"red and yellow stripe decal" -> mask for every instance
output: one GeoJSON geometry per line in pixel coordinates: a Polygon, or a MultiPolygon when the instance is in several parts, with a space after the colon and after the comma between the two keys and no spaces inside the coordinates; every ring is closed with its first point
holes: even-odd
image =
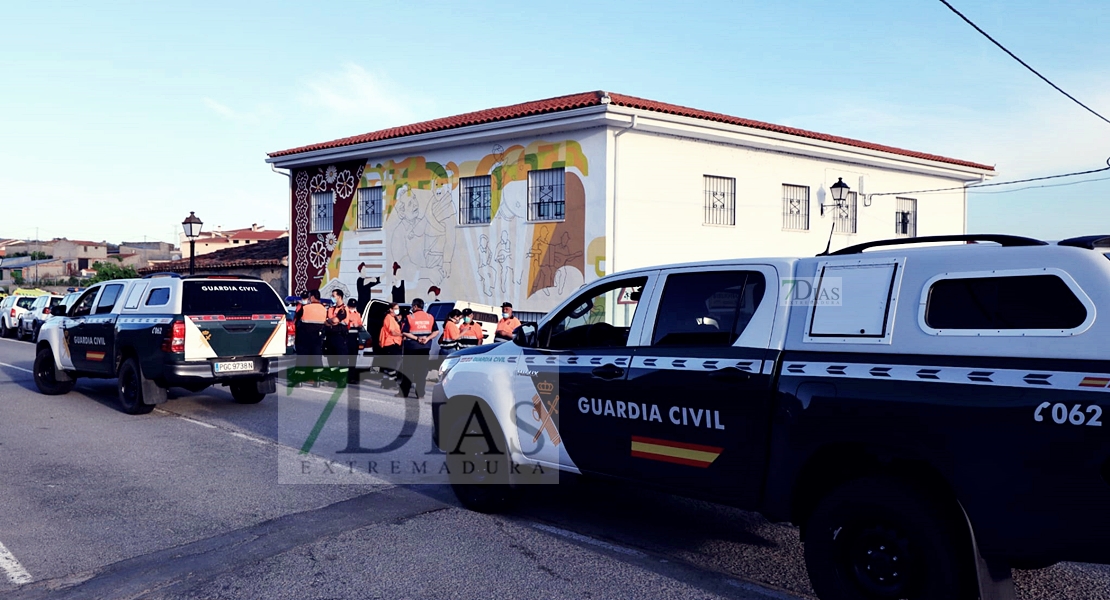
{"type": "Polygon", "coordinates": [[[632,457],[703,468],[709,467],[722,453],[723,448],[637,436],[631,436],[631,453],[632,457]]]}
{"type": "Polygon", "coordinates": [[[1081,387],[1106,388],[1110,383],[1110,378],[1104,377],[1088,377],[1083,378],[1079,385],[1081,387]]]}
{"type": "Polygon", "coordinates": [[[105,357],[105,352],[95,351],[87,351],[85,355],[86,359],[90,361],[97,361],[95,362],[103,361],[105,357]]]}

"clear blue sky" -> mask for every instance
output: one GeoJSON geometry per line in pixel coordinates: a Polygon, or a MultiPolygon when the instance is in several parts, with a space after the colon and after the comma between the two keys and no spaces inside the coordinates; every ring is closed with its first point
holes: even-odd
{"type": "MultiPolygon", "coordinates": [[[[174,239],[190,209],[209,225],[286,227],[286,179],[272,173],[263,161],[266,152],[429,118],[586,90],[601,89],[998,165],[998,181],[1100,167],[1110,153],[1110,127],[1057,94],[983,39],[936,0],[783,1],[775,2],[406,2],[9,2],[1,9],[0,68],[0,237],[63,236],[101,240],[174,239]]],[[[1104,114],[1110,114],[1108,1],[953,1],[955,5],[1057,83],[1104,114]]],[[[970,229],[1054,237],[1110,231],[1110,181],[1013,193],[971,195],[970,229]]]]}

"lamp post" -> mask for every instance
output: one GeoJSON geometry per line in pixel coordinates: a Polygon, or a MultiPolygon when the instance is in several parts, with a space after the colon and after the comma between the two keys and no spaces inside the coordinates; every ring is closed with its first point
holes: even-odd
{"type": "Polygon", "coordinates": [[[190,275],[195,274],[195,240],[200,234],[202,229],[203,223],[200,218],[196,217],[194,212],[191,211],[190,214],[182,223],[185,235],[189,239],[190,247],[190,275]]]}
{"type": "MultiPolygon", "coordinates": [[[[847,200],[850,189],[850,187],[843,182],[842,178],[838,177],[838,181],[830,186],[830,194],[835,206],[839,208],[843,205],[842,203],[847,200]]],[[[823,215],[825,210],[825,205],[821,205],[822,213],[823,215]]]]}

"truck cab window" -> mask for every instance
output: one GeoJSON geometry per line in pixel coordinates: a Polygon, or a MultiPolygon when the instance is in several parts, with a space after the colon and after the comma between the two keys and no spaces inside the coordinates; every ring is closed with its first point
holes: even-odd
{"type": "Polygon", "coordinates": [[[113,284],[104,286],[104,291],[97,304],[96,314],[103,314],[111,312],[116,302],[119,298],[124,286],[121,284],[113,284]]]}
{"type": "Polygon", "coordinates": [[[627,345],[629,332],[647,277],[641,277],[616,282],[589,290],[575,299],[545,326],[546,332],[541,333],[541,340],[547,339],[546,346],[552,349],[570,349],[590,347],[617,347],[627,345]]]}
{"type": "Polygon", "coordinates": [[[100,288],[95,287],[86,291],[75,303],[72,310],[69,312],[68,316],[76,318],[91,314],[94,301],[97,294],[100,288]]]}
{"type": "Polygon", "coordinates": [[[716,271],[672,274],[667,277],[652,338],[652,346],[678,346],[687,345],[710,346],[729,346],[735,342],[747,326],[759,305],[765,292],[766,284],[763,274],[757,271],[716,271]]]}

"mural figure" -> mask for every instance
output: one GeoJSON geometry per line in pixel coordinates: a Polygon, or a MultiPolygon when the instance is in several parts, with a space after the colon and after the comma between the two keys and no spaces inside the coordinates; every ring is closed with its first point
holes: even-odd
{"type": "Polygon", "coordinates": [[[393,274],[394,284],[391,290],[391,296],[392,302],[399,303],[405,303],[405,283],[404,279],[398,279],[397,274],[401,267],[399,263],[395,262],[393,264],[393,274]]]}
{"type": "MultiPolygon", "coordinates": [[[[544,236],[537,240],[537,246],[541,246],[543,261],[538,268],[537,283],[546,294],[550,296],[550,288],[554,287],[560,295],[564,293],[567,275],[564,268],[572,268],[572,263],[584,254],[580,251],[573,251],[571,245],[571,234],[565,230],[557,243],[549,243],[544,236]]],[[[534,248],[533,253],[537,252],[534,248]]]]}
{"type": "Polygon", "coordinates": [[[502,230],[496,252],[496,261],[499,265],[500,275],[500,290],[503,296],[507,294],[511,284],[519,284],[521,281],[513,279],[514,271],[513,266],[514,260],[512,256],[510,239],[508,230],[502,230]]]}
{"type": "Polygon", "coordinates": [[[381,277],[379,276],[372,279],[365,271],[366,266],[365,263],[360,263],[358,267],[359,276],[356,281],[357,299],[357,307],[360,314],[364,312],[366,306],[370,301],[372,297],[372,289],[381,284],[381,277]]]}
{"type": "Polygon", "coordinates": [[[481,289],[484,295],[488,297],[492,297],[497,284],[495,271],[491,264],[492,253],[489,244],[489,237],[483,233],[480,237],[478,249],[479,257],[478,274],[481,281],[481,289]]]}
{"type": "Polygon", "coordinates": [[[428,277],[432,285],[440,286],[450,275],[451,260],[453,260],[456,232],[453,222],[456,214],[449,184],[435,186],[434,190],[414,189],[407,184],[399,187],[393,211],[398,219],[396,227],[390,234],[390,256],[396,261],[431,269],[434,274],[428,277]]]}

